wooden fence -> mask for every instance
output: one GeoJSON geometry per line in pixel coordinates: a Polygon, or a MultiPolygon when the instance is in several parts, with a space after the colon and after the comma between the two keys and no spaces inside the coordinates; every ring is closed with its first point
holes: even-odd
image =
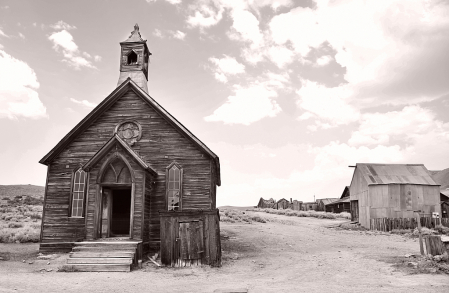
{"type": "MultiPolygon", "coordinates": [[[[413,229],[417,228],[418,224],[416,218],[377,218],[370,220],[370,230],[374,230],[388,232],[394,229],[413,229]]],[[[429,217],[421,217],[421,223],[422,227],[433,228],[440,223],[444,226],[449,227],[449,218],[436,219],[429,217]]]]}

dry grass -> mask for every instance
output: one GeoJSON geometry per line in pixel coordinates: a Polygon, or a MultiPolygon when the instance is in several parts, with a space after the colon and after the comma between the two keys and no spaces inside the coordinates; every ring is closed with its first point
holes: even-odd
{"type": "Polygon", "coordinates": [[[18,202],[13,200],[9,201],[7,205],[0,206],[0,243],[15,243],[38,242],[39,240],[42,212],[42,207],[40,201],[26,198],[18,202]],[[27,204],[23,202],[33,203],[31,204],[27,204]],[[37,204],[39,205],[32,205],[37,204]]]}
{"type": "Polygon", "coordinates": [[[351,219],[351,217],[350,213],[344,212],[338,214],[334,213],[321,212],[311,211],[299,211],[287,209],[278,209],[280,210],[267,208],[263,209],[257,208],[253,208],[255,209],[251,209],[251,211],[262,212],[273,214],[290,216],[303,217],[313,217],[321,219],[336,219],[338,218],[351,219]]]}
{"type": "Polygon", "coordinates": [[[234,210],[222,209],[224,210],[220,210],[220,221],[233,223],[240,222],[252,224],[250,223],[255,222],[265,223],[268,221],[267,220],[257,215],[250,215],[245,212],[245,211],[238,210],[234,210]]]}

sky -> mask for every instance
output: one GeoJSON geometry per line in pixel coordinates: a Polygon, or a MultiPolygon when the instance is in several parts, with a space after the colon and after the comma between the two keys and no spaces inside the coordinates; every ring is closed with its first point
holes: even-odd
{"type": "Polygon", "coordinates": [[[0,184],[26,184],[45,185],[46,167],[38,163],[64,136],[116,87],[119,75],[120,42],[127,39],[137,22],[151,53],[148,80],[149,94],[220,157],[222,186],[217,189],[217,205],[255,206],[260,198],[284,198],[311,201],[315,198],[340,197],[345,186],[350,184],[354,169],[349,167],[358,163],[396,163],[423,164],[430,170],[441,170],[449,167],[449,5],[446,1],[383,0],[365,1],[224,0],[44,1],[29,0],[17,1],[0,0],[0,184]]]}

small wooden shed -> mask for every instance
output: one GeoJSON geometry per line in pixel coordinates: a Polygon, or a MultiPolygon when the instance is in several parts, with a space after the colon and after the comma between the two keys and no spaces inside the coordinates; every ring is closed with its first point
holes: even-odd
{"type": "Polygon", "coordinates": [[[431,215],[432,212],[437,212],[441,214],[440,196],[439,186],[432,178],[426,168],[423,164],[366,164],[358,163],[356,165],[350,187],[350,193],[351,209],[353,216],[353,221],[358,221],[364,228],[370,228],[371,221],[375,219],[386,218],[415,218],[414,211],[421,210],[426,215],[431,215]]]}
{"type": "Polygon", "coordinates": [[[325,211],[325,206],[329,204],[338,200],[340,199],[336,198],[325,198],[323,199],[318,199],[316,200],[317,206],[317,211],[325,211]]]}
{"type": "Polygon", "coordinates": [[[202,265],[221,266],[221,249],[219,219],[219,210],[210,210],[208,211],[184,212],[170,212],[168,211],[160,212],[161,226],[161,256],[161,261],[163,265],[178,267],[182,267],[196,265],[202,265]]]}
{"type": "Polygon", "coordinates": [[[350,195],[349,186],[345,186],[345,187],[341,196],[338,200],[332,202],[325,205],[325,211],[328,212],[337,213],[346,212],[350,213],[350,195]]]}

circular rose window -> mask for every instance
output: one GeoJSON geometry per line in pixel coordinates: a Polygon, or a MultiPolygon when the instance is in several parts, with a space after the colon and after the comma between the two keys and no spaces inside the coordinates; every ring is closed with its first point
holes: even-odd
{"type": "Polygon", "coordinates": [[[130,145],[132,145],[141,138],[141,128],[140,124],[134,121],[124,121],[126,122],[122,122],[116,126],[115,132],[116,134],[130,145]]]}

